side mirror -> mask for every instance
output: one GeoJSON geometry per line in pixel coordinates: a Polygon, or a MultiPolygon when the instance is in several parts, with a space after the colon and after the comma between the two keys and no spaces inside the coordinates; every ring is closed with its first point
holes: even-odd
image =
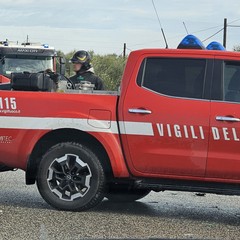
{"type": "Polygon", "coordinates": [[[65,62],[66,64],[65,58],[64,57],[60,57],[59,59],[60,67],[60,73],[61,75],[65,75],[66,67],[65,62]]]}
{"type": "Polygon", "coordinates": [[[0,61],[2,64],[3,66],[5,63],[5,56],[3,56],[0,60],[0,61]]]}

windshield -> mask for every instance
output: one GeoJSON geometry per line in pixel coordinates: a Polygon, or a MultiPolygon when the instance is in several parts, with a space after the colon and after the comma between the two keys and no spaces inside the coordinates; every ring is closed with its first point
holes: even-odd
{"type": "Polygon", "coordinates": [[[53,70],[53,64],[52,57],[46,57],[26,56],[5,56],[3,61],[0,62],[0,74],[7,76],[14,72],[23,72],[25,71],[33,73],[34,72],[45,71],[43,70],[49,69],[53,70]]]}

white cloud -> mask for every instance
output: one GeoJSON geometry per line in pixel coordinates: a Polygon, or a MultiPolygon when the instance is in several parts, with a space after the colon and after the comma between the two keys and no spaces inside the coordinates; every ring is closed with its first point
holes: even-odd
{"type": "MultiPolygon", "coordinates": [[[[53,0],[49,1],[45,0],[40,1],[34,0],[14,0],[4,1],[0,0],[1,7],[0,12],[1,21],[0,26],[1,38],[7,38],[13,40],[25,41],[27,35],[35,41],[47,42],[66,52],[78,48],[92,49],[98,52],[121,52],[123,43],[126,42],[130,49],[150,47],[165,47],[157,18],[153,8],[151,0],[106,0],[102,1],[94,0],[53,0]]],[[[184,21],[190,33],[196,33],[199,38],[203,40],[219,30],[223,25],[223,20],[226,16],[229,22],[236,19],[240,18],[239,0],[203,0],[199,1],[187,0],[155,0],[155,4],[163,27],[169,43],[169,46],[176,47],[179,41],[183,38],[186,33],[183,24],[184,21]],[[217,25],[218,27],[200,32],[199,30],[210,28],[217,25]]],[[[228,28],[228,35],[227,44],[231,50],[233,45],[239,45],[240,41],[237,35],[239,28],[228,28]]],[[[222,32],[212,40],[222,41],[222,32]]],[[[240,24],[239,20],[236,24],[240,24]]]]}
{"type": "Polygon", "coordinates": [[[1,7],[9,6],[13,6],[12,7],[17,5],[21,5],[30,4],[36,2],[33,0],[7,0],[9,1],[0,0],[0,3],[1,7]]]}

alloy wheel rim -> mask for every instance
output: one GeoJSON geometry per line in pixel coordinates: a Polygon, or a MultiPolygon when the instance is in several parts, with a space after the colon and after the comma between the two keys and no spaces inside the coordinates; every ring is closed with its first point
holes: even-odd
{"type": "Polygon", "coordinates": [[[54,159],[51,165],[49,166],[47,176],[47,182],[50,189],[59,199],[66,201],[72,201],[76,199],[84,197],[90,189],[90,181],[92,177],[91,170],[88,164],[82,161],[77,155],[73,154],[66,154],[59,158],[54,159]]]}

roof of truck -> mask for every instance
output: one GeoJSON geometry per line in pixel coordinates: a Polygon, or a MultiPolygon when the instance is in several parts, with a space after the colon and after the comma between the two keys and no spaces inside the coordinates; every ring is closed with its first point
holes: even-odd
{"type": "Polygon", "coordinates": [[[240,61],[240,52],[233,51],[229,51],[209,50],[189,49],[143,49],[139,50],[133,51],[129,54],[138,55],[136,56],[145,55],[158,55],[156,56],[162,55],[172,57],[170,56],[179,57],[190,57],[197,58],[201,57],[208,58],[219,58],[217,59],[230,58],[239,59],[240,61]]]}
{"type": "Polygon", "coordinates": [[[178,49],[146,49],[138,50],[132,53],[138,56],[143,54],[154,55],[159,55],[163,54],[164,56],[185,57],[197,58],[201,57],[208,58],[215,58],[219,59],[224,58],[240,59],[240,52],[232,51],[226,51],[226,49],[221,43],[214,41],[210,43],[205,47],[203,43],[195,36],[190,34],[183,38],[183,39],[179,44],[177,48],[178,49]]]}

